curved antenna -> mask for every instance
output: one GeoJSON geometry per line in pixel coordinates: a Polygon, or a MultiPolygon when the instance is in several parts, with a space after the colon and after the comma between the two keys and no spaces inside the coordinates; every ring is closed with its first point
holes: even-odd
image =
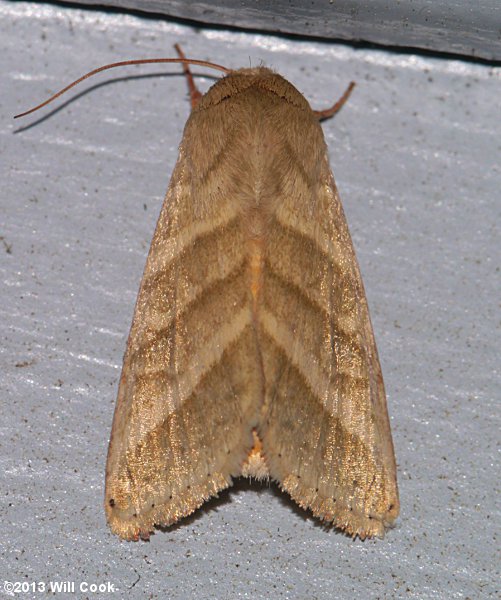
{"type": "Polygon", "coordinates": [[[348,99],[352,91],[356,84],[352,80],[349,84],[347,88],[339,100],[336,101],[330,108],[322,110],[318,110],[314,111],[315,114],[320,121],[327,119],[334,116],[342,107],[348,99]]]}
{"type": "Polygon", "coordinates": [[[101,72],[112,68],[124,66],[134,65],[162,63],[176,63],[191,64],[200,66],[204,66],[218,70],[228,74],[233,71],[221,65],[202,60],[179,58],[155,58],[153,59],[142,59],[122,61],[105,65],[95,69],[87,73],[62,89],[45,101],[31,109],[14,116],[15,119],[28,115],[44,107],[81,82],[90,77],[101,72]]]}

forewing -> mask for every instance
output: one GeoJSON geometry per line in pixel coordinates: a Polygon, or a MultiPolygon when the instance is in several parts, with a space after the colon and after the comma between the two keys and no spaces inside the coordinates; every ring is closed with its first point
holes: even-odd
{"type": "Polygon", "coordinates": [[[232,475],[237,475],[252,444],[252,420],[256,421],[256,401],[262,394],[256,335],[251,323],[244,234],[241,222],[224,185],[214,173],[226,138],[208,141],[214,155],[208,156],[205,147],[193,146],[188,125],[178,160],[159,219],[142,280],[123,366],[108,456],[105,503],[108,520],[113,531],[127,540],[148,536],[154,525],[167,525],[192,512],[208,498],[230,484],[232,475]]]}
{"type": "Polygon", "coordinates": [[[264,269],[263,297],[260,315],[261,339],[266,386],[265,413],[260,431],[265,455],[271,474],[300,506],[311,509],[314,515],[360,537],[384,534],[384,529],[396,518],[399,508],[395,463],[382,376],[360,273],[325,149],[320,159],[308,161],[309,151],[304,148],[303,158],[290,157],[298,162],[293,183],[284,185],[269,230],[268,248],[264,269]]]}

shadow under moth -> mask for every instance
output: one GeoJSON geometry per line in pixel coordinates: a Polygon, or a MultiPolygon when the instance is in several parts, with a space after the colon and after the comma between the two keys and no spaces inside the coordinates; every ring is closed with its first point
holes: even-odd
{"type": "Polygon", "coordinates": [[[121,375],[106,468],[105,510],[111,531],[128,540],[147,539],[156,526],[171,525],[232,484],[233,477],[270,478],[313,515],[355,537],[383,536],[399,513],[396,468],[382,376],[360,272],[331,169],[319,119],[334,115],[348,95],[326,112],[314,112],[300,92],[281,76],[265,67],[232,70],[184,57],[178,48],[181,58],[122,62],[183,62],[191,91],[192,111],[186,124],[176,164],[154,234],[139,291],[121,375]],[[196,90],[187,64],[215,66],[226,73],[205,95],[196,90]]]}

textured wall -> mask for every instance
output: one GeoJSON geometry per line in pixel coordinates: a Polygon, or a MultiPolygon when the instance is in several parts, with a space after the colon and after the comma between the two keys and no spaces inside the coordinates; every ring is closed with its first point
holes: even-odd
{"type": "MultiPolygon", "coordinates": [[[[113,583],[121,592],[97,596],[85,593],[58,597],[209,599],[406,599],[497,598],[500,564],[494,560],[501,522],[496,447],[499,437],[499,389],[500,191],[499,139],[500,72],[484,65],[237,32],[207,30],[131,16],[40,4],[0,2],[1,69],[0,326],[0,474],[2,533],[0,540],[0,581],[46,582],[62,580],[113,583]],[[186,86],[179,67],[156,66],[109,72],[82,85],[51,108],[18,123],[10,118],[92,67],[119,59],[170,54],[180,40],[187,53],[235,67],[264,62],[280,71],[304,93],[314,107],[326,107],[353,78],[359,84],[338,117],[323,124],[332,163],[362,269],[385,379],[398,464],[402,511],[397,527],[382,541],[357,542],[318,526],[275,488],[242,482],[174,528],[155,534],[149,543],[122,543],[108,532],[102,507],[105,458],[123,353],[145,258],[189,110],[186,86]]],[[[205,90],[217,75],[197,68],[199,85],[205,90]]],[[[28,593],[16,597],[45,598],[48,594],[28,593]]]]}
{"type": "Polygon", "coordinates": [[[227,25],[236,27],[352,41],[362,41],[391,46],[412,47],[476,57],[492,60],[501,60],[501,39],[500,35],[501,5],[498,0],[484,0],[480,2],[467,2],[463,0],[409,0],[403,1],[373,0],[369,2],[361,0],[246,0],[191,1],[177,0],[106,0],[100,3],[93,0],[79,0],[86,4],[104,4],[163,14],[206,23],[227,25]]]}

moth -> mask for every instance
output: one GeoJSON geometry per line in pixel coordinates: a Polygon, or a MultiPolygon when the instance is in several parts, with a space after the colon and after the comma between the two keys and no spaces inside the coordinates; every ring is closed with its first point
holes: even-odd
{"type": "Polygon", "coordinates": [[[142,278],[124,360],[107,459],[105,501],[106,516],[111,530],[126,540],[147,539],[156,526],[168,526],[188,515],[241,476],[272,479],[304,509],[354,537],[383,536],[399,514],[395,460],[382,375],[360,272],[328,157],[328,152],[319,121],[336,113],[345,97],[328,111],[314,112],[302,94],[282,76],[265,67],[230,70],[202,96],[195,88],[188,63],[178,48],[191,91],[192,111],[185,127],[178,158],[160,214],[142,278]]]}

